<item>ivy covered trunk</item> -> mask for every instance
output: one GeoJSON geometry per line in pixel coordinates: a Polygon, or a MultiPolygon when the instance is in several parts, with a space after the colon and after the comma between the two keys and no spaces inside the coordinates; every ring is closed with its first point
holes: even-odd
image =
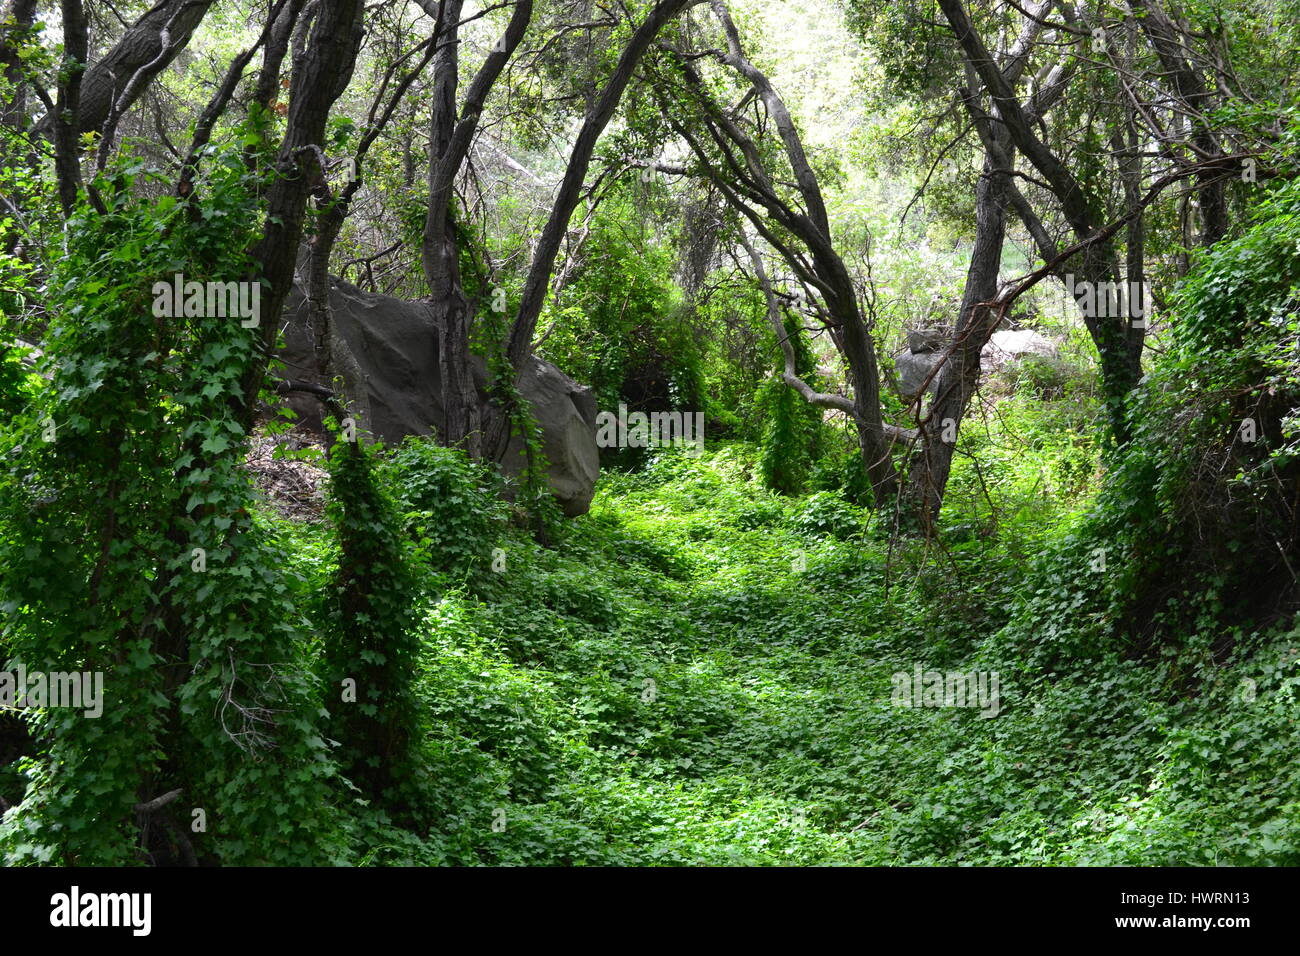
{"type": "Polygon", "coordinates": [[[336,441],[330,460],[330,516],[335,529],[338,553],[326,615],[325,682],[330,735],[340,742],[339,759],[343,773],[371,799],[399,814],[409,813],[416,798],[414,783],[420,770],[412,751],[418,742],[417,705],[413,690],[418,670],[419,642],[412,606],[414,584],[400,537],[401,531],[394,506],[376,478],[372,450],[359,441],[336,441]]]}

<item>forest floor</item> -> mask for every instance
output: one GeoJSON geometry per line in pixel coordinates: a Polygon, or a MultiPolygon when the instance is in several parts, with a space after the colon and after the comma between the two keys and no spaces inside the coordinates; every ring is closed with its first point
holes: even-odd
{"type": "Polygon", "coordinates": [[[1018,589],[1029,572],[1024,556],[972,535],[937,555],[892,550],[867,513],[828,493],[790,500],[763,491],[750,447],[732,444],[698,459],[665,456],[638,474],[605,474],[590,514],[569,524],[559,548],[543,549],[521,534],[506,547],[505,571],[441,590],[426,606],[428,633],[421,693],[431,718],[427,745],[441,823],[422,836],[366,821],[355,834],[364,862],[554,864],[1136,864],[1295,863],[1300,808],[1293,765],[1297,634],[1256,649],[1252,663],[1221,669],[1222,679],[1187,694],[1172,661],[1134,661],[1115,655],[1047,673],[1023,660],[1024,637],[1051,624],[1014,618],[1018,589]],[[998,681],[995,707],[899,706],[895,686],[911,687],[917,669],[998,681]]]}

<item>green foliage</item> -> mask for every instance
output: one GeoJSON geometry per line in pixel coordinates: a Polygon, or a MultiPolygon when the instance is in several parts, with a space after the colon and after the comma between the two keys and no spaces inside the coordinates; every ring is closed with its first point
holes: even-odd
{"type": "Polygon", "coordinates": [[[697,348],[701,350],[702,390],[707,399],[710,426],[721,435],[750,440],[760,440],[765,419],[758,406],[768,392],[763,386],[769,376],[773,359],[779,355],[773,335],[768,324],[766,301],[760,288],[745,276],[720,271],[707,277],[713,292],[693,304],[693,322],[699,330],[697,348]]]}
{"type": "Polygon", "coordinates": [[[459,580],[487,569],[492,559],[492,550],[499,545],[508,510],[500,496],[501,484],[494,470],[469,458],[462,450],[443,447],[432,439],[409,437],[380,464],[385,483],[393,489],[406,533],[418,544],[428,569],[459,580]]]}
{"type": "MultiPolygon", "coordinates": [[[[585,108],[627,40],[628,24],[558,32],[506,75],[509,113],[484,117],[511,176],[473,176],[454,221],[477,351],[522,471],[516,482],[426,438],[387,451],[344,442],[331,449],[325,520],[282,520],[250,485],[242,381],[262,361],[260,335],[226,319],[150,314],[154,281],[246,278],[266,180],[281,125],[278,103],[228,130],[242,155],[211,149],[190,200],[131,163],[92,180],[107,214],[80,205],[65,230],[40,162],[0,163],[0,280],[0,663],[105,673],[104,716],[54,708],[0,718],[0,845],[5,864],[202,863],[206,864],[607,865],[655,864],[1297,865],[1300,782],[1294,759],[1300,635],[1295,568],[1300,457],[1300,186],[1286,178],[1300,152],[1296,124],[1277,130],[1295,38],[1294,1],[1247,10],[1196,0],[1183,11],[1200,38],[1216,36],[1244,96],[1208,116],[1219,138],[1283,175],[1226,185],[1239,236],[1201,253],[1181,290],[1183,222],[1178,189],[1148,208],[1145,252],[1165,303],[1144,381],[1131,397],[1102,389],[1090,358],[1024,359],[984,383],[963,428],[935,537],[898,536],[902,516],[862,507],[873,498],[854,435],[770,375],[776,350],[759,288],[729,263],[735,228],[713,184],[628,173],[627,161],[663,153],[688,109],[663,46],[653,49],[592,167],[591,191],[541,321],[541,353],[596,391],[600,408],[702,410],[727,438],[700,457],[652,448],[605,471],[590,515],[561,524],[538,427],[503,356],[506,328],[541,217],[536,186],[555,180],[554,131],[585,108]],[[1000,712],[895,705],[892,690],[917,667],[1000,675],[1000,712]],[[1103,456],[1099,437],[1106,414],[1128,414],[1132,440],[1103,456]],[[181,797],[152,816],[144,843],[136,805],[176,789],[181,797]],[[40,375],[29,372],[15,339],[41,344],[40,375]],[[1264,195],[1257,219],[1234,215],[1264,195]]],[[[933,2],[853,1],[848,23],[876,52],[861,59],[864,106],[817,125],[790,99],[824,192],[833,241],[860,292],[882,361],[908,326],[952,318],[960,298],[980,148],[950,100],[963,75],[959,51],[933,2]]],[[[336,251],[409,298],[423,294],[414,260],[425,220],[425,188],[410,161],[420,119],[399,108],[368,159],[366,191],[336,251]]],[[[1122,203],[1113,157],[1123,118],[1114,70],[1078,72],[1044,131],[1106,222],[1122,203]]],[[[758,7],[737,16],[763,67],[814,103],[853,51],[832,17],[787,42],[758,7]]],[[[758,139],[754,151],[785,200],[796,192],[764,104],[706,56],[703,82],[758,139]]],[[[410,19],[378,7],[362,76],[382,76],[410,19]]],[[[828,346],[788,320],[799,375],[816,387],[828,346]]],[[[58,65],[34,32],[6,38],[38,83],[58,65]]],[[[320,145],[332,159],[355,147],[364,117],[335,114],[320,145]]],[[[466,23],[462,49],[472,70],[509,12],[466,23]]],[[[1019,12],[997,5],[970,8],[985,37],[1017,35],[1019,12]]],[[[1042,318],[1057,335],[1094,348],[1072,313],[1042,318]]],[[[1137,74],[1160,66],[1136,33],[1125,55],[1137,74]]],[[[0,126],[0,156],[27,156],[26,134],[0,126]]],[[[1009,243],[1003,271],[1030,270],[1033,256],[1009,243]]],[[[186,95],[209,81],[182,69],[167,73],[186,95]]],[[[903,402],[884,394],[887,418],[904,421],[903,402]]],[[[1048,64],[1031,51],[1024,82],[1048,64]]]]}
{"type": "MultiPolygon", "coordinates": [[[[204,810],[211,827],[193,849],[203,859],[232,863],[320,861],[336,850],[326,783],[334,769],[315,727],[317,704],[312,680],[298,665],[300,634],[272,532],[251,517],[252,492],[238,456],[245,439],[235,399],[255,350],[254,333],[228,318],[154,318],[152,284],[182,272],[193,281],[244,275],[248,224],[255,221],[252,185],[238,156],[215,157],[196,204],[132,198],[133,168],[97,182],[109,212],[101,217],[83,206],[69,223],[67,249],[51,276],[47,371],[53,382],[24,413],[4,425],[0,489],[0,596],[9,651],[30,669],[103,672],[104,714],[95,720],[68,709],[39,710],[28,717],[41,745],[23,804],[5,819],[0,841],[9,862],[130,863],[140,860],[133,805],[180,786],[185,807],[204,810]]],[[[173,859],[180,849],[161,842],[146,851],[173,859]]]]}
{"type": "Polygon", "coordinates": [[[1050,400],[1064,397],[1067,391],[1080,377],[1078,370],[1062,359],[1049,356],[1038,355],[1030,353],[1009,364],[1005,374],[1013,388],[1030,390],[1039,397],[1050,400]]]}
{"type": "Polygon", "coordinates": [[[329,732],[340,743],[338,758],[344,774],[382,805],[402,814],[418,797],[423,770],[415,751],[421,728],[414,686],[420,643],[414,608],[417,585],[408,557],[396,508],[376,474],[374,449],[356,441],[336,441],[329,461],[330,493],[328,512],[336,535],[338,555],[323,621],[323,684],[335,696],[330,708],[329,732]]]}
{"type": "Polygon", "coordinates": [[[556,328],[539,352],[577,380],[594,388],[600,409],[616,409],[621,401],[633,408],[671,408],[701,410],[703,405],[700,353],[695,331],[685,320],[680,291],[672,279],[671,245],[652,242],[639,221],[631,197],[621,193],[602,202],[583,246],[581,260],[543,322],[556,321],[556,328]]]}
{"type": "Polygon", "coordinates": [[[833,491],[840,492],[846,500],[858,505],[870,505],[874,499],[871,483],[854,436],[845,431],[828,430],[830,437],[826,442],[829,446],[821,458],[814,463],[809,476],[808,487],[812,492],[833,491]]]}
{"type": "MultiPolygon", "coordinates": [[[[796,495],[803,489],[812,464],[820,455],[823,410],[808,403],[786,383],[779,372],[765,383],[756,407],[765,422],[762,445],[761,468],[766,486],[787,495],[796,495]]],[[[794,315],[786,315],[785,329],[795,353],[795,373],[815,390],[823,391],[823,385],[816,373],[816,364],[799,322],[794,315]]]]}
{"type": "Polygon", "coordinates": [[[938,571],[917,542],[890,555],[887,543],[854,534],[858,512],[826,495],[803,503],[764,490],[754,448],[730,444],[700,458],[660,455],[641,473],[609,476],[588,517],[578,520],[562,548],[549,552],[522,538],[511,544],[506,586],[486,601],[448,592],[431,609],[421,692],[434,711],[427,759],[444,808],[440,824],[418,845],[383,832],[359,835],[371,862],[480,862],[541,865],[603,864],[1048,863],[1285,863],[1292,860],[1297,780],[1288,754],[1295,688],[1294,633],[1259,634],[1243,641],[1240,661],[1196,664],[1203,692],[1186,693],[1185,661],[1148,663],[1102,656],[1046,677],[1023,656],[1017,639],[1079,609],[1057,607],[1001,627],[1018,602],[1014,587],[965,598],[953,582],[973,574],[1023,573],[1023,564],[1003,555],[1001,536],[969,551],[952,542],[956,573],[929,584],[938,571]],[[964,710],[899,708],[891,703],[891,675],[919,664],[945,668],[999,671],[1003,711],[995,720],[964,710]],[[1248,678],[1259,694],[1248,703],[1240,691],[1248,678]]]}
{"type": "MultiPolygon", "coordinates": [[[[550,488],[548,475],[549,463],[544,451],[542,429],[517,385],[517,373],[506,353],[507,332],[504,318],[507,310],[494,303],[482,316],[476,329],[477,344],[486,357],[491,405],[494,414],[502,416],[508,433],[507,455],[517,455],[520,460],[514,486],[510,490],[518,510],[541,541],[549,541],[559,533],[561,514],[550,488]]],[[[493,298],[498,299],[503,289],[493,291],[493,298]]]]}
{"type": "Polygon", "coordinates": [[[1217,617],[1248,618],[1289,607],[1294,577],[1286,556],[1295,549],[1294,501],[1300,470],[1296,455],[1293,409],[1300,405],[1296,360],[1300,331],[1300,188],[1289,182],[1261,206],[1256,223],[1236,240],[1218,244],[1201,258],[1176,299],[1177,318],[1167,350],[1130,407],[1134,437],[1116,466],[1087,532],[1111,550],[1111,562],[1120,570],[1106,577],[1114,620],[1128,619],[1142,648],[1181,639],[1217,617]],[[1172,565],[1180,569],[1174,579],[1165,572],[1172,565]]]}
{"type": "Polygon", "coordinates": [[[25,355],[29,354],[30,350],[20,347],[0,345],[0,415],[9,418],[18,414],[35,398],[40,385],[27,370],[22,360],[25,355]]]}
{"type": "Polygon", "coordinates": [[[861,532],[863,525],[861,513],[841,497],[831,491],[818,491],[800,501],[797,510],[790,520],[790,526],[799,533],[813,537],[828,536],[843,539],[852,537],[861,532]]]}

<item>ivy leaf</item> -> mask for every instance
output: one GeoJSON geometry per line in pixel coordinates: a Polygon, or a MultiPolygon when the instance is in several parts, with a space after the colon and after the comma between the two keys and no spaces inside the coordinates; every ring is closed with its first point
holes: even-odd
{"type": "Polygon", "coordinates": [[[201,446],[201,450],[206,453],[215,454],[220,454],[232,446],[229,439],[222,435],[213,435],[205,439],[201,446]]]}

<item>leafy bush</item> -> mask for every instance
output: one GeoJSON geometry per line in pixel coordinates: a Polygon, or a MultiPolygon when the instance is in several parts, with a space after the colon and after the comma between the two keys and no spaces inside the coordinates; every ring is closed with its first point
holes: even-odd
{"type": "Polygon", "coordinates": [[[1007,365],[1002,373],[1013,389],[1028,389],[1041,398],[1050,400],[1064,398],[1071,383],[1083,377],[1082,371],[1063,359],[1047,355],[1027,354],[1007,365]]]}
{"type": "Polygon", "coordinates": [[[98,720],[67,709],[51,709],[29,716],[40,746],[24,801],[0,824],[0,848],[11,863],[129,864],[144,860],[287,864],[337,860],[340,836],[328,786],[335,768],[317,731],[318,691],[302,662],[300,621],[274,533],[254,518],[252,487],[240,464],[246,436],[240,414],[243,377],[259,359],[253,332],[227,317],[176,316],[163,323],[152,314],[153,284],[179,272],[198,280],[245,275],[258,187],[238,154],[214,155],[193,206],[170,197],[137,199],[131,187],[139,166],[97,179],[105,214],[81,206],[69,222],[66,251],[51,268],[46,368],[53,380],[26,412],[4,423],[0,438],[0,598],[9,650],[31,669],[103,672],[105,702],[98,720]],[[158,811],[151,841],[142,848],[135,805],[172,789],[183,790],[185,804],[158,811]],[[190,811],[204,811],[211,828],[189,840],[190,811]],[[184,825],[169,816],[180,808],[184,825]]]}
{"type": "Polygon", "coordinates": [[[789,526],[798,533],[812,537],[822,537],[826,536],[843,539],[861,534],[865,524],[862,512],[834,492],[824,491],[811,494],[801,501],[797,509],[788,520],[789,526]]]}
{"type": "Polygon", "coordinates": [[[432,570],[460,578],[489,569],[508,514],[508,508],[500,496],[500,479],[486,466],[469,458],[462,450],[442,447],[432,438],[408,437],[381,465],[384,481],[392,488],[406,532],[417,542],[432,570]]]}
{"type": "MultiPolygon", "coordinates": [[[[794,495],[803,490],[812,464],[819,456],[822,443],[822,410],[808,403],[785,382],[780,372],[765,383],[756,405],[765,422],[761,446],[762,450],[760,465],[766,486],[787,495],[794,495]]],[[[799,323],[793,315],[787,315],[784,328],[796,355],[795,373],[816,390],[823,390],[823,386],[815,372],[815,361],[799,323]]]]}
{"type": "Polygon", "coordinates": [[[1134,437],[1117,461],[1088,528],[1110,552],[1105,585],[1113,620],[1126,622],[1138,648],[1148,648],[1198,632],[1215,619],[1250,620],[1297,609],[1295,576],[1287,555],[1295,553],[1298,533],[1293,513],[1300,477],[1289,418],[1300,404],[1296,357],[1300,334],[1300,183],[1282,185],[1258,210],[1256,223],[1238,239],[1220,243],[1203,255],[1176,298],[1177,316],[1167,350],[1128,409],[1134,437]]]}
{"type": "Polygon", "coordinates": [[[623,401],[633,409],[704,409],[698,342],[693,331],[683,320],[679,290],[672,281],[673,262],[669,245],[647,243],[636,227],[638,214],[631,196],[617,192],[603,201],[584,243],[580,260],[557,300],[556,329],[541,348],[541,353],[577,380],[594,388],[599,408],[613,410],[623,401]]]}

